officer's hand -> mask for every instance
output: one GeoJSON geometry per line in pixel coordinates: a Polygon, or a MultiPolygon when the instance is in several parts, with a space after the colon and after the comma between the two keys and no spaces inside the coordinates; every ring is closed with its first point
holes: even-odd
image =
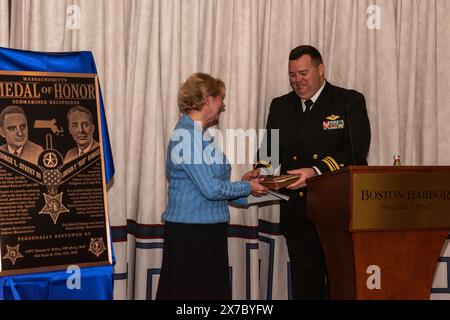
{"type": "Polygon", "coordinates": [[[250,182],[251,190],[251,194],[255,196],[259,197],[268,193],[268,188],[260,184],[265,179],[261,178],[255,178],[248,181],[250,182]]]}
{"type": "Polygon", "coordinates": [[[259,177],[260,173],[260,169],[258,168],[259,169],[255,169],[244,174],[241,179],[243,181],[249,181],[255,178],[259,177]]]}
{"type": "Polygon", "coordinates": [[[302,169],[298,169],[287,171],[288,174],[294,174],[299,176],[300,177],[297,181],[290,185],[285,188],[289,189],[294,190],[306,187],[306,180],[309,178],[316,176],[316,171],[312,168],[300,168],[302,169]]]}

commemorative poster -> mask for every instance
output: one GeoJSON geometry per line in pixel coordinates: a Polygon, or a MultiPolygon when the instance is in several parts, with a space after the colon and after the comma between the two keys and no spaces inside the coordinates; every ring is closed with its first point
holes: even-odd
{"type": "Polygon", "coordinates": [[[111,264],[110,238],[107,211],[106,189],[100,120],[98,83],[96,74],[78,74],[0,71],[0,275],[38,272],[63,269],[70,265],[87,266],[111,264]]]}

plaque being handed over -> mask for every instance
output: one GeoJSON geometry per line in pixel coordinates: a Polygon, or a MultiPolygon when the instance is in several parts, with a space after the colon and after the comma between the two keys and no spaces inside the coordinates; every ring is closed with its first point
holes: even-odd
{"type": "Polygon", "coordinates": [[[287,175],[273,176],[269,175],[267,176],[263,176],[264,180],[261,184],[265,186],[270,189],[274,189],[277,190],[283,188],[292,184],[298,180],[299,176],[298,175],[286,174],[287,175]]]}
{"type": "Polygon", "coordinates": [[[65,269],[68,265],[90,266],[111,264],[110,237],[107,210],[105,174],[100,120],[98,80],[96,74],[79,74],[0,71],[0,276],[4,275],[65,269]]]}

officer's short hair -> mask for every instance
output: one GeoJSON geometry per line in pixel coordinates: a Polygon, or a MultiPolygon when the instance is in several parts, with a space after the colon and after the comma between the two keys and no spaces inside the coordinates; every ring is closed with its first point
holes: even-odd
{"type": "Polygon", "coordinates": [[[296,60],[300,58],[301,56],[305,55],[309,55],[311,58],[312,63],[317,67],[318,65],[323,64],[322,56],[321,55],[319,51],[315,48],[309,45],[301,45],[291,50],[289,57],[289,60],[296,60]]]}

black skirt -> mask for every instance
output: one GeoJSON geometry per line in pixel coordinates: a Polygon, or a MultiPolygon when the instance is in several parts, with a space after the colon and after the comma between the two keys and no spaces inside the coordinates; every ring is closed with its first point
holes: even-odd
{"type": "Polygon", "coordinates": [[[187,224],[166,222],[164,226],[164,241],[162,265],[156,300],[226,300],[231,299],[229,276],[227,234],[227,223],[209,224],[187,224]]]}

